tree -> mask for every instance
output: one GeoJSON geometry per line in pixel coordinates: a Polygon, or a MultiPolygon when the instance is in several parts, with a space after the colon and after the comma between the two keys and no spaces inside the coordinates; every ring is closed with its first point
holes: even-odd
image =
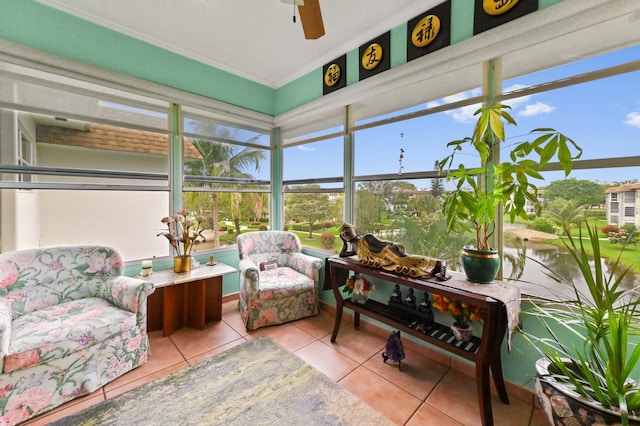
{"type": "MultiPolygon", "coordinates": [[[[244,147],[238,145],[204,140],[189,140],[202,156],[200,158],[185,160],[184,171],[186,175],[197,176],[208,176],[244,178],[252,178],[251,174],[244,171],[253,166],[259,172],[259,164],[265,157],[263,152],[254,148],[244,147]]],[[[214,191],[211,194],[211,212],[214,235],[214,247],[220,247],[219,231],[218,224],[219,220],[218,193],[214,191]]],[[[232,139],[227,127],[220,127],[219,138],[232,139]]],[[[239,217],[236,223],[236,233],[240,234],[239,217]]],[[[209,184],[211,188],[217,184],[209,184]]],[[[191,181],[186,184],[193,186],[191,181]]]]}
{"type": "MultiPolygon", "coordinates": [[[[444,193],[445,189],[442,179],[443,178],[433,178],[435,179],[431,179],[431,195],[436,198],[438,198],[444,193]]],[[[437,161],[436,160],[434,168],[435,170],[439,170],[439,162],[437,161]]]]}
{"type": "Polygon", "coordinates": [[[408,202],[407,206],[409,210],[414,211],[419,213],[421,217],[426,217],[431,215],[439,211],[441,204],[439,200],[433,195],[429,193],[429,194],[422,195],[411,198],[408,202]]]}
{"type": "Polygon", "coordinates": [[[588,180],[580,180],[573,178],[552,181],[544,189],[544,197],[545,203],[560,198],[566,200],[573,200],[575,205],[581,206],[602,205],[605,201],[605,188],[601,185],[588,180]]]}
{"type": "MultiPolygon", "coordinates": [[[[328,194],[320,193],[301,192],[287,194],[285,204],[286,214],[288,218],[293,218],[302,219],[308,223],[308,238],[313,240],[313,224],[318,221],[323,221],[329,219],[331,206],[328,194]]],[[[295,188],[302,190],[306,189],[321,188],[316,184],[312,185],[306,185],[295,188]]]]}
{"type": "Polygon", "coordinates": [[[584,220],[584,207],[580,206],[576,207],[574,203],[561,198],[557,198],[549,202],[545,202],[544,216],[547,217],[555,223],[568,234],[572,226],[580,221],[584,220]]]}
{"type": "Polygon", "coordinates": [[[360,233],[366,233],[375,231],[377,222],[378,222],[382,211],[385,211],[386,207],[386,203],[383,197],[377,193],[366,190],[359,189],[356,193],[356,207],[357,227],[360,233]]]}

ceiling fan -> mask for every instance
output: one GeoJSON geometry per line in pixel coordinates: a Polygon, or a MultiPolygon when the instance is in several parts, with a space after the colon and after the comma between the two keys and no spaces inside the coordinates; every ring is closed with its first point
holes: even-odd
{"type": "Polygon", "coordinates": [[[317,39],[323,36],[325,32],[321,12],[319,4],[319,0],[281,0],[283,3],[292,4],[294,5],[294,12],[293,21],[296,22],[295,7],[297,6],[304,33],[306,39],[317,39]]]}

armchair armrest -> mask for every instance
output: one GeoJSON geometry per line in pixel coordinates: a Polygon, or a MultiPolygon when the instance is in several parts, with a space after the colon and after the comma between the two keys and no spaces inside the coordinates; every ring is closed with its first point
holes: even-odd
{"type": "Polygon", "coordinates": [[[303,274],[313,278],[317,285],[319,281],[319,271],[323,264],[322,260],[316,257],[302,253],[291,253],[289,260],[289,267],[303,274]]]}
{"type": "Polygon", "coordinates": [[[244,259],[239,262],[240,277],[240,281],[245,280],[253,291],[257,291],[259,282],[259,267],[252,261],[248,259],[244,259]]]}
{"type": "Polygon", "coordinates": [[[4,371],[4,359],[8,352],[9,345],[11,337],[11,331],[12,313],[10,305],[4,300],[0,300],[0,371],[4,371]]]}
{"type": "Polygon", "coordinates": [[[146,298],[156,290],[152,282],[125,276],[118,276],[107,279],[103,282],[100,288],[100,296],[117,306],[133,313],[139,313],[143,310],[146,310],[146,298]]]}

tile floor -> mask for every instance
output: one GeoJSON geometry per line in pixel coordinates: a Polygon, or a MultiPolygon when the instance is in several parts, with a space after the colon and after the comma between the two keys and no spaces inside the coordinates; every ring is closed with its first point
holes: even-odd
{"type": "MultiPolygon", "coordinates": [[[[474,367],[404,339],[406,357],[399,372],[396,364],[383,363],[381,355],[389,333],[362,321],[360,329],[355,331],[346,314],[335,344],[330,342],[330,335],[333,328],[333,315],[330,309],[321,311],[318,316],[278,326],[268,327],[247,333],[240,318],[236,300],[227,300],[223,305],[223,321],[208,324],[203,331],[185,328],[163,338],[161,332],[150,332],[152,355],[146,364],[130,372],[91,394],[68,403],[27,423],[31,426],[43,425],[180,369],[260,335],[265,334],[328,376],[398,425],[416,426],[421,425],[481,425],[476,393],[474,367]]],[[[540,410],[535,408],[532,393],[508,386],[510,405],[502,404],[494,392],[492,396],[494,419],[496,425],[534,426],[547,424],[540,410]]]]}

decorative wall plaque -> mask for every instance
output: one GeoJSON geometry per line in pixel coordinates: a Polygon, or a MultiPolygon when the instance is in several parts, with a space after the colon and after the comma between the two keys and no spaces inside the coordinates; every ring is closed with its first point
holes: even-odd
{"type": "Polygon", "coordinates": [[[475,0],[474,17],[474,35],[498,26],[530,13],[538,10],[538,0],[475,0]]]}
{"type": "Polygon", "coordinates": [[[451,0],[448,0],[408,21],[407,30],[407,62],[439,49],[448,46],[450,42],[451,0]]]}
{"type": "Polygon", "coordinates": [[[360,59],[359,72],[359,81],[389,69],[390,67],[390,32],[387,32],[366,43],[359,47],[359,55],[360,59]]]}
{"type": "Polygon", "coordinates": [[[325,95],[346,86],[346,54],[328,63],[323,66],[323,95],[325,95]]]}

